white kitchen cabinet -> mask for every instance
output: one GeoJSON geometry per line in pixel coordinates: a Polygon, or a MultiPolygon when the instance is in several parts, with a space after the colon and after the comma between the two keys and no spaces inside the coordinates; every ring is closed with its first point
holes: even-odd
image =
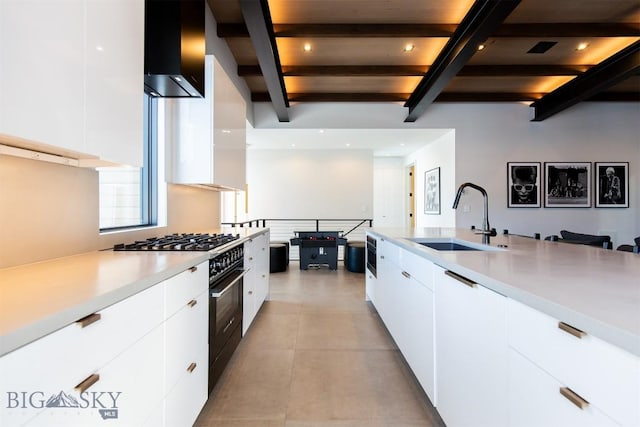
{"type": "MultiPolygon", "coordinates": [[[[397,283],[397,291],[400,297],[401,316],[400,329],[396,342],[411,369],[432,403],[436,406],[435,372],[434,321],[434,294],[432,290],[415,279],[412,274],[403,269],[397,283]]],[[[424,267],[430,271],[428,264],[424,267]]]]}
{"type": "Polygon", "coordinates": [[[6,134],[75,151],[83,151],[84,78],[84,0],[53,0],[44,2],[36,0],[3,0],[0,7],[0,134],[6,134]]]}
{"type": "Polygon", "coordinates": [[[480,285],[471,283],[463,278],[456,278],[446,275],[442,268],[435,266],[435,289],[436,373],[437,409],[448,427],[469,426],[477,426],[498,427],[507,425],[507,404],[508,398],[506,310],[506,298],[480,285]]]}
{"type": "Polygon", "coordinates": [[[143,116],[144,42],[144,0],[86,0],[85,95],[85,142],[82,151],[111,162],[135,166],[143,166],[143,116]]]}
{"type": "Polygon", "coordinates": [[[215,186],[225,189],[245,190],[246,176],[246,103],[224,70],[213,56],[207,55],[205,59],[205,96],[201,98],[165,99],[166,137],[168,146],[167,167],[167,182],[179,184],[198,184],[215,186]]]}
{"type": "MultiPolygon", "coordinates": [[[[595,337],[570,325],[514,300],[508,300],[508,338],[510,347],[525,357],[552,379],[546,380],[560,383],[569,388],[589,403],[588,408],[595,408],[623,426],[640,426],[640,358],[595,337]]],[[[535,405],[535,401],[525,401],[509,407],[512,413],[522,410],[524,406],[535,405]]],[[[560,424],[564,417],[564,412],[560,410],[556,413],[550,410],[544,415],[550,417],[557,416],[556,424],[560,424]]],[[[518,372],[511,369],[510,376],[517,376],[518,372]]],[[[556,387],[553,399],[557,398],[558,391],[556,387]]],[[[537,407],[533,406],[526,411],[535,411],[537,407]]],[[[592,409],[581,411],[590,415],[592,409]]],[[[572,425],[581,425],[578,421],[572,425]]]]}
{"type": "Polygon", "coordinates": [[[377,283],[377,278],[372,272],[367,269],[365,272],[366,273],[365,282],[365,300],[370,301],[376,307],[377,301],[376,290],[378,286],[377,283]]]}
{"type": "Polygon", "coordinates": [[[82,159],[93,159],[97,157],[107,162],[141,166],[143,152],[142,129],[144,22],[144,0],[53,0],[44,2],[32,0],[2,0],[0,18],[0,132],[12,144],[30,149],[82,159]]]}
{"type": "Polygon", "coordinates": [[[161,425],[167,420],[182,420],[172,425],[191,425],[207,399],[208,360],[208,260],[198,265],[12,352],[0,357],[0,395],[11,399],[8,405],[0,405],[0,420],[3,427],[22,425],[39,426],[63,425],[68,426],[98,425],[104,422],[102,416],[114,417],[109,423],[120,426],[161,425]],[[65,394],[66,407],[45,407],[47,400],[61,393],[65,394]],[[76,387],[86,379],[98,380],[83,392],[76,387]],[[72,407],[73,399],[78,403],[79,407],[72,407]],[[109,410],[108,414],[100,413],[99,409],[109,410]]]}
{"type": "Polygon", "coordinates": [[[192,425],[208,397],[208,388],[209,294],[208,289],[209,261],[205,261],[165,281],[165,294],[166,320],[165,325],[164,400],[164,422],[166,427],[173,426],[192,425]]]}
{"type": "Polygon", "coordinates": [[[512,348],[509,352],[509,425],[515,427],[538,427],[542,426],[555,427],[614,427],[620,426],[591,404],[580,408],[559,391],[566,387],[512,348]]]}
{"type": "MultiPolygon", "coordinates": [[[[77,397],[74,387],[89,375],[102,368],[150,331],[163,323],[163,286],[153,286],[123,301],[99,311],[0,358],[0,388],[3,396],[16,391],[40,394],[45,400],[57,392],[73,393],[77,397]],[[43,364],[43,357],[49,362],[43,364]]],[[[4,405],[0,405],[0,419],[8,425],[20,425],[24,419],[30,418],[45,408],[34,408],[30,402],[23,411],[17,411],[4,405]]]]}
{"type": "Polygon", "coordinates": [[[198,356],[193,363],[189,365],[189,369],[184,371],[184,375],[180,380],[165,398],[165,407],[164,427],[180,427],[193,425],[208,397],[208,346],[205,346],[198,351],[198,356]]]}
{"type": "Polygon", "coordinates": [[[250,271],[244,276],[243,283],[243,335],[246,333],[262,305],[264,301],[268,298],[269,288],[269,231],[258,235],[250,239],[244,243],[244,269],[250,271]]]}
{"type": "Polygon", "coordinates": [[[431,288],[433,269],[430,261],[410,254],[392,243],[378,239],[378,277],[375,282],[375,307],[415,376],[433,403],[436,401],[435,381],[434,334],[434,294],[431,288]]]}

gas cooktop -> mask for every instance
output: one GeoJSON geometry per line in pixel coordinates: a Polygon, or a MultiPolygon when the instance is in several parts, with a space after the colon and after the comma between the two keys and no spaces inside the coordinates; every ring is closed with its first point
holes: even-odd
{"type": "Polygon", "coordinates": [[[166,235],[162,237],[155,237],[143,240],[125,244],[123,243],[114,245],[113,251],[208,251],[235,240],[239,239],[240,235],[224,234],[208,234],[204,233],[186,234],[176,234],[166,235]]]}

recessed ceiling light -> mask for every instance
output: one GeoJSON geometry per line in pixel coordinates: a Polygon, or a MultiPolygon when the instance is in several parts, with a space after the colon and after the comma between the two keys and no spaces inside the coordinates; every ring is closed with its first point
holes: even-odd
{"type": "Polygon", "coordinates": [[[295,144],[291,144],[291,147],[295,147],[296,145],[295,144]]]}
{"type": "Polygon", "coordinates": [[[96,50],[100,51],[104,51],[104,48],[102,46],[98,45],[97,47],[96,45],[96,50]]]}
{"type": "Polygon", "coordinates": [[[403,49],[404,52],[410,52],[414,50],[416,45],[409,43],[405,45],[403,49]]]}
{"type": "Polygon", "coordinates": [[[405,146],[405,144],[404,143],[400,143],[400,146],[405,146]]]}
{"type": "Polygon", "coordinates": [[[479,46],[478,44],[477,50],[480,51],[484,49],[485,49],[486,46],[484,44],[480,44],[479,46]]]}
{"type": "Polygon", "coordinates": [[[309,43],[305,43],[303,46],[303,50],[306,52],[311,52],[312,50],[312,45],[309,43]]]}
{"type": "Polygon", "coordinates": [[[325,131],[322,129],[318,131],[318,133],[323,134],[325,131]]]}
{"type": "Polygon", "coordinates": [[[348,147],[350,146],[350,143],[348,143],[344,144],[348,147]]]}
{"type": "Polygon", "coordinates": [[[581,42],[576,48],[576,50],[580,51],[586,49],[589,45],[589,44],[585,42],[581,42]]]}

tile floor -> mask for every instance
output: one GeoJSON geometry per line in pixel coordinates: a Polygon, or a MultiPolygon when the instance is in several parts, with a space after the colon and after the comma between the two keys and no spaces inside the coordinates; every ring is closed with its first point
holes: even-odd
{"type": "Polygon", "coordinates": [[[374,427],[445,426],[409,370],[375,310],[364,298],[364,274],[348,272],[340,262],[338,272],[325,269],[301,271],[297,262],[291,262],[287,272],[272,274],[270,280],[270,300],[266,301],[234,355],[196,422],[195,427],[374,427]]]}

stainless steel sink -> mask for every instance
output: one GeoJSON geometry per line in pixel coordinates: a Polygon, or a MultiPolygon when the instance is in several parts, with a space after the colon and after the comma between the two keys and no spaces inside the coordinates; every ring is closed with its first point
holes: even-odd
{"type": "Polygon", "coordinates": [[[505,249],[478,243],[470,242],[452,238],[409,238],[408,240],[438,251],[504,251],[505,249]]]}

